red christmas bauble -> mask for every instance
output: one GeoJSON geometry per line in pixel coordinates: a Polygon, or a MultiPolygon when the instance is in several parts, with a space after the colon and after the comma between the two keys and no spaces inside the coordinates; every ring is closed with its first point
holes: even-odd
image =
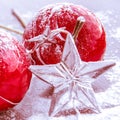
{"type": "Polygon", "coordinates": [[[0,110],[2,110],[6,109],[10,107],[12,107],[21,101],[27,91],[29,87],[32,74],[31,73],[28,69],[29,65],[31,64],[25,49],[23,45],[19,43],[16,39],[9,34],[5,32],[1,31],[0,32],[0,110]]]}
{"type": "MultiPolygon", "coordinates": [[[[80,32],[76,41],[75,42],[79,53],[82,60],[85,61],[97,61],[102,59],[105,51],[106,45],[106,35],[103,26],[98,18],[92,12],[85,8],[79,5],[76,5],[68,3],[61,3],[59,4],[55,4],[47,6],[40,10],[35,18],[29,23],[25,29],[24,33],[23,38],[25,41],[25,46],[27,49],[31,49],[35,47],[35,43],[33,42],[27,42],[28,40],[37,36],[41,34],[44,34],[46,29],[46,26],[49,26],[51,31],[58,28],[65,27],[68,32],[73,33],[74,28],[78,17],[81,16],[83,16],[84,17],[86,21],[80,32]]],[[[35,64],[42,64],[41,60],[46,64],[53,64],[58,63],[61,59],[62,54],[64,46],[64,42],[59,35],[52,38],[54,42],[47,42],[47,40],[42,44],[40,45],[38,50],[33,52],[31,55],[33,60],[35,64]],[[40,57],[40,59],[39,60],[38,53],[40,57]]],[[[61,35],[64,39],[65,37],[65,35],[61,35]]],[[[45,38],[48,39],[50,38],[45,38]]]]}

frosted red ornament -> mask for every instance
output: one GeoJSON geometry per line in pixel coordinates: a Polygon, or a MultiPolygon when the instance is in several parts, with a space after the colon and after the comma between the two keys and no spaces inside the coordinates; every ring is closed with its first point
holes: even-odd
{"type": "Polygon", "coordinates": [[[27,54],[25,49],[22,44],[21,44],[13,37],[9,34],[5,32],[1,31],[0,32],[0,110],[6,109],[10,107],[12,107],[21,101],[21,100],[24,96],[29,87],[32,74],[31,73],[28,69],[28,68],[30,65],[30,61],[27,54]]]}
{"type": "MultiPolygon", "coordinates": [[[[71,33],[73,33],[74,27],[79,16],[83,16],[84,17],[86,21],[78,36],[78,37],[75,42],[79,53],[83,61],[97,61],[102,59],[106,46],[106,37],[105,32],[103,26],[96,16],[91,12],[87,9],[81,6],[68,3],[63,3],[59,4],[55,4],[48,6],[47,6],[40,10],[36,17],[29,23],[25,29],[23,36],[23,38],[25,41],[25,47],[30,50],[31,49],[33,49],[36,43],[32,43],[26,42],[30,39],[38,36],[42,34],[45,34],[46,30],[46,26],[50,26],[50,30],[52,30],[63,27],[71,33]]],[[[46,64],[52,64],[60,62],[62,53],[63,51],[65,41],[63,41],[62,39],[66,40],[65,39],[66,36],[64,34],[60,34],[53,37],[53,39],[54,43],[49,42],[45,42],[38,48],[37,52],[35,51],[31,54],[35,64],[42,64],[41,60],[37,57],[38,52],[42,60],[46,64]]],[[[49,35],[51,34],[50,32],[49,35]]]]}

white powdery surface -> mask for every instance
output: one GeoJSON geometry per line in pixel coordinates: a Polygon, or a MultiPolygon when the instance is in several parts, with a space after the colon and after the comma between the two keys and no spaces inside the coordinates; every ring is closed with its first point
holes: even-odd
{"type": "MultiPolygon", "coordinates": [[[[82,115],[80,116],[80,120],[89,120],[87,119],[94,120],[119,120],[120,118],[120,111],[119,113],[120,109],[120,105],[119,107],[111,108],[112,109],[107,109],[101,112],[103,113],[99,114],[90,114],[82,115]]],[[[43,120],[41,119],[48,120],[76,120],[74,119],[78,120],[73,116],[66,117],[52,118],[53,117],[50,118],[45,115],[46,114],[37,114],[35,115],[34,115],[28,118],[27,120],[43,120]]]]}
{"type": "MultiPolygon", "coordinates": [[[[34,78],[32,82],[33,82],[30,89],[31,89],[28,93],[26,97],[24,99],[19,106],[16,107],[16,110],[23,114],[27,120],[38,120],[42,119],[47,120],[77,120],[76,116],[72,116],[72,115],[64,117],[57,117],[59,118],[53,117],[48,117],[47,113],[49,109],[50,101],[50,99],[49,98],[45,98],[45,96],[42,96],[42,93],[48,92],[50,88],[49,87],[47,84],[43,83],[35,78],[34,78]],[[45,90],[47,91],[43,92],[41,92],[45,90]],[[42,87],[39,86],[42,85],[42,87]],[[35,85],[36,87],[36,88],[34,87],[35,85]],[[24,113],[23,111],[24,109],[24,113]]],[[[98,101],[102,108],[102,109],[100,114],[82,114],[79,117],[80,120],[86,120],[90,119],[91,120],[119,120],[120,116],[120,88],[120,78],[117,76],[119,76],[118,71],[119,66],[117,65],[118,66],[114,67],[112,71],[107,73],[104,77],[106,77],[107,75],[107,79],[109,79],[110,80],[112,84],[108,89],[103,92],[96,93],[96,97],[98,101]],[[113,77],[108,77],[112,72],[114,72],[113,76],[111,75],[113,77]],[[114,82],[112,81],[113,79],[114,76],[114,82]]],[[[102,89],[101,86],[97,85],[99,86],[97,87],[102,89]]]]}
{"type": "Polygon", "coordinates": [[[19,105],[14,108],[14,109],[23,119],[24,120],[43,120],[41,119],[47,120],[86,120],[90,119],[91,120],[119,120],[120,116],[120,78],[119,76],[120,62],[117,62],[117,65],[110,71],[109,71],[99,78],[95,84],[95,86],[97,86],[96,98],[97,98],[98,102],[102,108],[101,111],[101,113],[97,114],[80,114],[79,119],[77,119],[77,116],[75,115],[64,116],[58,117],[49,117],[48,114],[50,104],[50,100],[49,91],[52,89],[51,86],[39,80],[35,77],[33,76],[32,82],[30,88],[28,92],[24,98],[19,105]],[[107,81],[109,81],[110,85],[106,90],[106,86],[108,86],[107,81]],[[101,84],[98,82],[101,81],[101,84]],[[103,81],[108,80],[105,82],[103,81]],[[105,84],[107,85],[104,85],[105,84]]]}

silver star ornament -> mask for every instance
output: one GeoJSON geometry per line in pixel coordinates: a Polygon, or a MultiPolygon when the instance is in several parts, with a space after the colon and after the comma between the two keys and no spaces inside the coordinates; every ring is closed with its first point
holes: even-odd
{"type": "Polygon", "coordinates": [[[98,76],[102,74],[116,64],[115,63],[114,61],[107,61],[87,62],[83,62],[81,59],[79,54],[72,36],[70,33],[68,33],[65,44],[61,61],[57,64],[43,65],[31,65],[29,69],[31,70],[33,74],[39,78],[39,79],[48,83],[54,86],[54,90],[53,94],[51,98],[51,102],[49,112],[49,116],[57,116],[75,114],[79,114],[86,111],[88,112],[92,112],[99,113],[101,108],[100,108],[95,97],[94,91],[91,84],[98,76]]]}

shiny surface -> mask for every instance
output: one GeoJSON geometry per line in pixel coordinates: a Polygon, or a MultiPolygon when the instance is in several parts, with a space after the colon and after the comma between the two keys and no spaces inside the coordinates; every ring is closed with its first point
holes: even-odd
{"type": "MultiPolygon", "coordinates": [[[[111,59],[116,61],[117,65],[109,72],[102,76],[103,77],[98,78],[95,84],[98,84],[97,88],[97,95],[96,93],[97,98],[102,106],[106,106],[107,109],[105,109],[99,114],[84,114],[81,116],[81,120],[89,120],[87,119],[96,120],[119,120],[120,116],[120,79],[119,75],[120,65],[120,55],[119,50],[120,52],[120,25],[119,20],[120,22],[120,10],[119,6],[120,2],[119,0],[112,1],[114,0],[101,0],[99,1],[95,0],[89,1],[91,0],[79,0],[81,1],[75,0],[60,0],[62,1],[56,0],[34,0],[34,2],[29,0],[14,0],[16,1],[1,0],[0,3],[0,15],[3,17],[0,17],[0,24],[5,24],[3,25],[8,26],[23,31],[22,27],[20,25],[17,21],[11,14],[11,8],[13,8],[17,10],[20,15],[24,20],[26,24],[30,21],[32,17],[34,17],[39,9],[45,5],[57,2],[65,2],[65,1],[83,5],[95,13],[102,22],[105,28],[106,33],[107,37],[107,47],[104,59],[109,60],[111,59]]],[[[9,110],[10,111],[5,111],[0,114],[0,118],[3,120],[9,119],[16,118],[16,120],[38,120],[42,119],[47,120],[49,119],[54,120],[69,120],[74,119],[74,116],[55,118],[48,118],[46,115],[47,110],[48,112],[50,100],[49,94],[50,95],[53,88],[49,85],[45,83],[40,81],[35,77],[34,76],[30,87],[30,88],[28,92],[21,103],[13,109],[9,110]],[[45,104],[48,107],[44,107],[45,104]]],[[[22,37],[18,35],[14,34],[20,41],[22,37]]]]}

